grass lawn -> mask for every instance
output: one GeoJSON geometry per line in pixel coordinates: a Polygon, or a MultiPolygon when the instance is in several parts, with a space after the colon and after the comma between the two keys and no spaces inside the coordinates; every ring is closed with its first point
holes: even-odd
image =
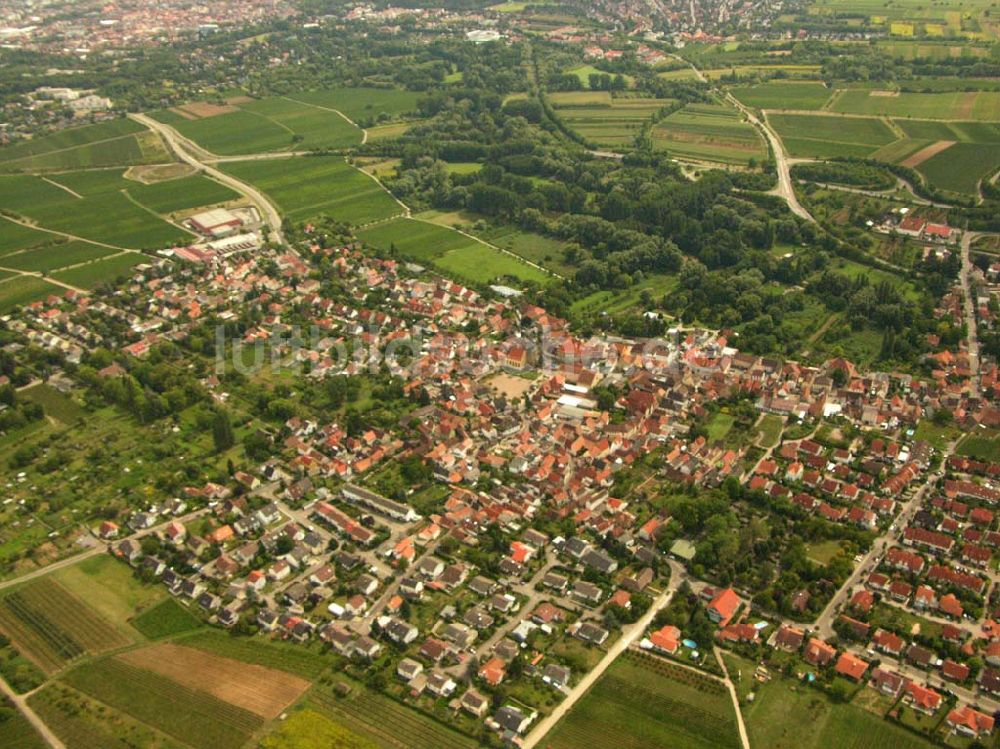
{"type": "Polygon", "coordinates": [[[729,414],[718,412],[712,416],[706,426],[709,441],[713,442],[721,440],[726,436],[735,424],[735,418],[729,414]]]}
{"type": "Polygon", "coordinates": [[[668,747],[682,749],[737,747],[739,742],[729,695],[721,684],[707,677],[659,660],[647,660],[644,656],[628,653],[618,659],[543,740],[542,746],[548,749],[587,749],[611,746],[639,749],[643,747],[668,747]]]}
{"type": "Polygon", "coordinates": [[[806,544],[806,553],[809,559],[821,565],[826,565],[843,550],[839,541],[832,540],[806,544]]]}
{"type": "Polygon", "coordinates": [[[757,433],[759,436],[759,444],[766,448],[776,445],[779,441],[784,424],[782,420],[779,416],[772,414],[764,414],[756,426],[757,433]]]}

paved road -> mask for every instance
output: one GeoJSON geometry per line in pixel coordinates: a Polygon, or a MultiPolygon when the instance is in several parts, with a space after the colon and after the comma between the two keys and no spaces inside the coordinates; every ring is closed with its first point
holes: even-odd
{"type": "Polygon", "coordinates": [[[683,568],[671,561],[671,577],[670,582],[664,591],[652,604],[646,614],[634,623],[623,628],[622,634],[611,647],[602,660],[574,687],[566,698],[551,713],[538,723],[524,739],[523,749],[533,749],[600,677],[615,660],[643,634],[659,611],[668,605],[683,578],[683,568]]]}
{"type": "Polygon", "coordinates": [[[799,203],[791,180],[788,159],[782,142],[766,120],[758,119],[754,113],[731,94],[725,93],[726,99],[746,116],[748,120],[764,134],[769,143],[775,159],[775,164],[778,177],[778,186],[772,193],[782,197],[788,204],[791,211],[798,216],[812,223],[817,223],[810,213],[799,203]]]}
{"type": "Polygon", "coordinates": [[[973,232],[966,231],[962,239],[961,246],[961,270],[960,277],[964,299],[964,306],[967,328],[967,344],[973,396],[979,397],[979,384],[980,362],[975,301],[972,297],[972,279],[973,265],[971,259],[971,243],[983,235],[973,232]]]}
{"type": "Polygon", "coordinates": [[[263,221],[269,226],[273,237],[281,246],[287,244],[283,234],[281,216],[275,205],[261,192],[251,185],[221,171],[206,161],[212,156],[179,133],[175,129],[144,114],[129,114],[130,118],[158,133],[167,143],[171,149],[181,160],[198,169],[249,199],[256,207],[260,213],[263,221]]]}

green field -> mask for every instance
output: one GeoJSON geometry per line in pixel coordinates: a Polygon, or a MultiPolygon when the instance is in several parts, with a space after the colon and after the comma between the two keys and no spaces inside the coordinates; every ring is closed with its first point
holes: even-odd
{"type": "Polygon", "coordinates": [[[663,99],[612,97],[606,92],[568,92],[550,94],[549,100],[559,118],[567,128],[594,145],[611,147],[632,145],[647,123],[665,107],[671,104],[671,100],[663,99]]]}
{"type": "Polygon", "coordinates": [[[264,722],[259,716],[202,692],[187,688],[169,679],[142,668],[134,667],[112,657],[86,664],[65,674],[62,680],[72,687],[197,749],[239,749],[264,722]]]}
{"type": "Polygon", "coordinates": [[[641,749],[647,747],[668,747],[680,749],[739,747],[739,740],[729,694],[720,682],[652,657],[627,652],[618,658],[597,682],[543,740],[542,745],[549,749],[587,749],[613,746],[625,749],[641,749]]]}
{"type": "Polygon", "coordinates": [[[5,314],[15,308],[44,299],[50,295],[61,295],[67,292],[65,288],[58,286],[36,277],[15,276],[0,280],[0,314],[5,314]]]}
{"type": "MultiPolygon", "coordinates": [[[[46,415],[55,419],[67,425],[75,424],[85,413],[84,409],[69,396],[62,393],[46,383],[41,383],[19,391],[20,397],[31,400],[43,406],[46,415]]],[[[77,588],[71,585],[70,589],[79,592],[77,588]]]]}
{"type": "MultiPolygon", "coordinates": [[[[764,685],[755,685],[756,697],[753,702],[742,707],[751,745],[776,749],[826,749],[832,747],[851,749],[896,749],[901,746],[916,749],[928,749],[933,745],[919,736],[884,720],[877,715],[852,704],[834,704],[821,692],[788,679],[777,677],[764,685]]],[[[750,677],[750,665],[742,670],[744,679],[750,677]]]]}
{"type": "Polygon", "coordinates": [[[896,141],[897,137],[887,125],[878,119],[866,118],[841,117],[833,115],[810,115],[773,113],[768,116],[768,121],[781,138],[790,156],[830,158],[844,156],[866,157],[880,148],[896,141]]]}
{"type": "Polygon", "coordinates": [[[131,623],[134,628],[148,639],[157,639],[168,636],[180,634],[198,629],[202,626],[202,622],[187,609],[171,598],[162,601],[134,618],[131,623]]]}
{"type": "Polygon", "coordinates": [[[60,683],[52,683],[31,696],[28,704],[55,734],[73,749],[134,749],[139,746],[145,749],[180,749],[183,745],[168,738],[154,729],[139,722],[60,683]]]}
{"type": "Polygon", "coordinates": [[[71,241],[64,243],[38,247],[2,257],[2,266],[30,272],[45,272],[115,254],[115,250],[80,241],[71,241]]]}
{"type": "Polygon", "coordinates": [[[980,181],[987,178],[1000,169],[1000,144],[956,143],[918,165],[916,169],[932,183],[943,189],[959,193],[978,195],[980,181]]]}
{"type": "Polygon", "coordinates": [[[129,119],[120,119],[94,125],[72,128],[0,148],[0,171],[32,171],[50,169],[65,169],[158,163],[170,160],[158,138],[139,124],[129,119]]]}
{"type": "Polygon", "coordinates": [[[128,278],[135,266],[149,262],[151,258],[139,253],[129,252],[115,255],[64,270],[54,271],[50,277],[70,285],[90,289],[103,284],[109,284],[114,285],[128,278]]]}
{"type": "Polygon", "coordinates": [[[251,638],[234,636],[217,629],[206,629],[180,638],[176,643],[228,658],[288,672],[313,681],[335,662],[332,658],[297,644],[267,640],[262,637],[251,638]]]}
{"type": "Polygon", "coordinates": [[[836,112],[867,115],[880,115],[907,118],[994,121],[1000,120],[1000,92],[992,91],[968,92],[960,91],[933,93],[896,92],[886,95],[879,91],[857,90],[845,90],[833,101],[830,109],[836,112]]]}
{"type": "Polygon", "coordinates": [[[759,444],[766,448],[774,447],[779,441],[784,425],[782,419],[778,416],[774,414],[764,414],[758,423],[755,427],[756,432],[759,436],[759,444]]]}
{"type": "Polygon", "coordinates": [[[337,220],[356,225],[369,223],[403,213],[402,207],[370,177],[346,163],[342,156],[323,156],[222,163],[221,169],[260,188],[274,199],[284,216],[296,221],[305,221],[325,214],[337,220]]]}
{"type": "Polygon", "coordinates": [[[0,601],[0,630],[14,643],[21,653],[32,660],[45,671],[53,672],[82,655],[99,653],[127,644],[129,639],[60,584],[47,577],[30,582],[5,593],[0,601]]]}
{"type": "MultiPolygon", "coordinates": [[[[473,739],[450,728],[446,725],[405,706],[390,697],[369,690],[360,684],[349,684],[351,693],[342,697],[325,688],[316,689],[308,695],[306,704],[307,708],[329,717],[352,732],[369,740],[382,749],[446,749],[472,749],[480,744],[473,739]],[[405,743],[400,742],[400,737],[405,737],[405,743]]],[[[334,677],[336,683],[342,677],[334,677]]]]}
{"type": "Polygon", "coordinates": [[[773,81],[750,86],[738,86],[731,89],[734,96],[747,106],[762,109],[820,110],[834,92],[820,82],[796,82],[773,81]]]}
{"type": "Polygon", "coordinates": [[[65,233],[96,242],[131,248],[153,248],[167,246],[189,235],[129,200],[121,190],[136,184],[123,180],[117,170],[61,173],[52,177],[50,182],[36,176],[0,176],[0,203],[5,209],[47,229],[65,233]]]}
{"type": "Polygon", "coordinates": [[[337,113],[321,107],[283,97],[271,97],[241,103],[219,113],[193,119],[183,118],[168,110],[162,110],[152,113],[154,117],[169,124],[184,136],[211,152],[222,156],[263,152],[346,148],[359,144],[362,138],[361,131],[337,113]]]}
{"type": "Polygon", "coordinates": [[[260,745],[261,749],[326,749],[332,747],[339,749],[378,749],[378,744],[350,731],[337,723],[312,710],[302,710],[291,715],[270,734],[263,739],[260,745]]]}
{"type": "Polygon", "coordinates": [[[487,283],[511,275],[519,280],[545,283],[551,280],[551,276],[510,256],[500,252],[477,240],[442,226],[412,219],[397,219],[359,232],[359,238],[382,251],[394,250],[402,256],[420,263],[431,263],[445,273],[474,282],[487,283]]]}
{"type": "Polygon", "coordinates": [[[956,450],[958,454],[975,458],[981,460],[995,463],[1000,462],[1000,431],[994,430],[978,430],[971,432],[958,443],[956,450]]]}
{"type": "Polygon", "coordinates": [[[148,184],[130,182],[122,188],[136,201],[155,212],[164,214],[226,202],[239,198],[238,194],[229,188],[204,176],[197,175],[148,184]]]}
{"type": "Polygon", "coordinates": [[[654,148],[664,150],[681,159],[691,159],[733,164],[746,164],[752,159],[762,160],[766,155],[764,144],[755,128],[742,120],[741,115],[734,109],[719,105],[691,104],[671,114],[656,125],[652,132],[654,148]]]}

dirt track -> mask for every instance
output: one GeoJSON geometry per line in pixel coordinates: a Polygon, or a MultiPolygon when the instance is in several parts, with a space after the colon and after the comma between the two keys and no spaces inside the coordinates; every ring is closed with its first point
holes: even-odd
{"type": "Polygon", "coordinates": [[[308,681],[284,672],[211,654],[192,648],[166,643],[129,652],[119,657],[123,661],[169,678],[188,688],[204,691],[219,699],[269,719],[274,718],[299,697],[310,685],[308,681]]]}

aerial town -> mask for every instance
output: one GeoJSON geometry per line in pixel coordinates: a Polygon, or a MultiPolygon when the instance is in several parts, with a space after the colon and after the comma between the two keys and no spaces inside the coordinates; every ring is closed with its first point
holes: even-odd
{"type": "Polygon", "coordinates": [[[275,0],[237,4],[0,2],[0,747],[23,749],[90,747],[176,749],[397,749],[750,747],[1000,747],[1000,60],[989,10],[948,0],[946,12],[778,2],[330,3],[275,0]]]}

